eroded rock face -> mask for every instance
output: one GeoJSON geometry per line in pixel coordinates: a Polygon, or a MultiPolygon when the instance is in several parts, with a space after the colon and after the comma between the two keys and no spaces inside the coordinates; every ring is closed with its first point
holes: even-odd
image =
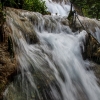
{"type": "MultiPolygon", "coordinates": [[[[33,28],[32,24],[26,16],[28,15],[26,14],[31,13],[24,10],[10,8],[6,8],[7,12],[7,18],[6,16],[7,21],[7,25],[11,28],[12,34],[13,32],[16,33],[16,37],[21,38],[21,37],[22,36],[17,33],[21,32],[25,38],[27,42],[32,43],[34,44],[39,42],[39,40],[34,29],[33,28]],[[24,13],[27,15],[25,16],[24,17],[24,13]]],[[[35,14],[34,15],[35,17],[35,14]]]]}
{"type": "MultiPolygon", "coordinates": [[[[1,42],[0,43],[0,100],[2,100],[3,94],[4,91],[7,85],[12,81],[13,81],[14,76],[17,75],[18,69],[18,63],[16,59],[17,59],[17,54],[14,52],[16,51],[14,47],[17,47],[18,45],[17,46],[14,40],[12,34],[13,36],[13,30],[14,32],[13,28],[11,28],[10,24],[9,17],[12,17],[10,16],[10,12],[8,13],[7,11],[6,16],[6,23],[5,21],[2,25],[2,32],[3,36],[2,34],[3,41],[1,42]],[[13,56],[12,54],[11,52],[13,52],[13,56]]],[[[24,33],[23,35],[26,39],[27,41],[28,42],[32,43],[36,44],[34,43],[39,43],[39,41],[36,35],[36,33],[33,29],[32,31],[33,26],[32,28],[31,24],[28,24],[28,20],[20,16],[19,18],[20,13],[22,13],[21,10],[17,10],[8,8],[8,9],[5,10],[13,10],[13,13],[15,13],[14,16],[15,14],[14,18],[16,19],[12,19],[15,21],[15,25],[18,29],[24,33]],[[27,40],[29,37],[30,39],[30,41],[27,40]],[[21,27],[22,26],[24,27],[21,27]],[[33,33],[35,34],[32,34],[33,33]]],[[[20,31],[16,31],[16,33],[16,37],[17,35],[20,39],[20,35],[18,35],[18,32],[20,31]]],[[[1,20],[0,24],[2,22],[1,20]]]]}
{"type": "MultiPolygon", "coordinates": [[[[3,93],[6,87],[9,83],[9,82],[13,81],[14,76],[17,74],[18,64],[17,60],[16,62],[16,56],[18,55],[14,54],[14,58],[10,53],[9,51],[8,53],[8,36],[9,38],[12,34],[12,31],[10,27],[5,23],[3,26],[3,33],[4,31],[3,35],[4,41],[0,43],[0,100],[2,100],[3,96],[3,93]]],[[[33,40],[30,41],[35,43],[39,41],[38,40],[36,36],[37,35],[32,36],[30,33],[29,37],[33,39],[33,40]],[[33,38],[31,37],[35,37],[33,38]]],[[[22,20],[23,24],[25,21],[22,20]]],[[[22,30],[25,31],[25,29],[22,30]]],[[[29,32],[31,33],[30,30],[29,32]]]]}
{"type": "MultiPolygon", "coordinates": [[[[87,32],[91,33],[91,31],[94,32],[96,32],[96,27],[100,28],[100,21],[98,21],[98,20],[85,17],[84,17],[77,15],[76,19],[74,20],[69,20],[69,25],[71,29],[76,31],[79,30],[80,31],[85,29],[87,32]],[[73,21],[73,22],[72,23],[72,21],[73,21]],[[76,29],[78,30],[75,30],[76,29]]],[[[72,19],[73,19],[73,18],[72,17],[72,19]]]]}
{"type": "MultiPolygon", "coordinates": [[[[13,78],[14,75],[17,71],[17,65],[16,56],[12,58],[9,52],[8,51],[8,38],[9,34],[7,34],[9,31],[6,26],[4,29],[3,27],[4,31],[4,41],[2,42],[0,42],[0,100],[2,100],[2,96],[7,84],[12,80],[11,77],[13,78]]],[[[2,26],[4,27],[6,25],[2,26]]]]}
{"type": "Polygon", "coordinates": [[[100,64],[100,43],[91,35],[87,35],[86,40],[86,42],[84,44],[84,50],[82,54],[84,59],[88,59],[97,63],[100,64]]]}

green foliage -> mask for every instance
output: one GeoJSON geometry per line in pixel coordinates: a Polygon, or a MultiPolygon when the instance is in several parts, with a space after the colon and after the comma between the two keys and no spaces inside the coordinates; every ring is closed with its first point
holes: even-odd
{"type": "Polygon", "coordinates": [[[15,7],[18,7],[18,5],[16,1],[19,1],[17,0],[3,0],[5,1],[1,0],[3,1],[1,2],[3,6],[13,7],[17,8],[15,7]]]}
{"type": "Polygon", "coordinates": [[[24,2],[23,9],[28,10],[29,10],[42,13],[42,14],[46,14],[47,13],[46,9],[47,11],[47,8],[45,4],[45,1],[41,0],[25,0],[24,2]]]}
{"type": "Polygon", "coordinates": [[[4,0],[2,3],[1,1],[2,5],[10,7],[23,9],[37,12],[44,14],[45,14],[49,13],[47,12],[47,8],[45,4],[45,1],[41,0],[4,0]]]}
{"type": "Polygon", "coordinates": [[[70,0],[74,3],[73,4],[82,9],[82,11],[85,16],[99,19],[100,17],[100,0],[70,0]]]}
{"type": "MultiPolygon", "coordinates": [[[[14,6],[18,6],[16,2],[14,1],[16,0],[9,0],[8,4],[12,7],[14,6]]],[[[6,1],[6,3],[7,3],[7,2],[6,1]]]]}

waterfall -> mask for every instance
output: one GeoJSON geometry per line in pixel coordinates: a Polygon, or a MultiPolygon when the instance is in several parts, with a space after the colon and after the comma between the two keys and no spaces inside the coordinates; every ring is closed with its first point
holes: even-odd
{"type": "MultiPolygon", "coordinates": [[[[38,13],[25,11],[22,12],[18,10],[15,10],[10,8],[8,9],[7,10],[7,23],[11,29],[12,33],[11,36],[13,40],[14,44],[15,55],[18,61],[18,67],[20,70],[19,75],[15,76],[14,80],[7,88],[4,93],[4,100],[100,100],[100,89],[97,83],[97,80],[93,72],[94,71],[88,71],[87,69],[91,64],[88,60],[84,61],[82,57],[81,50],[84,50],[84,45],[85,39],[87,32],[83,30],[83,31],[75,33],[73,33],[69,27],[69,26],[63,24],[62,21],[64,20],[68,20],[64,17],[58,16],[54,16],[46,15],[44,16],[38,13]],[[38,38],[38,40],[35,40],[34,36],[38,38]]],[[[62,11],[62,12],[65,16],[65,12],[62,11]]],[[[50,5],[55,2],[50,1],[52,2],[50,5]]],[[[47,3],[49,2],[48,0],[47,3]]]]}
{"type": "Polygon", "coordinates": [[[63,16],[68,16],[70,9],[70,4],[69,0],[44,0],[46,1],[46,5],[48,9],[48,11],[50,11],[52,15],[57,15],[55,14],[63,16]]]}

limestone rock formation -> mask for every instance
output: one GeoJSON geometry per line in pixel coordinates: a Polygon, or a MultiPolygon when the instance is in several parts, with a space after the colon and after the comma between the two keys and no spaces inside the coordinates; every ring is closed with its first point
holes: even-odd
{"type": "Polygon", "coordinates": [[[13,57],[13,59],[8,51],[8,34],[9,30],[6,28],[8,27],[4,28],[5,34],[4,41],[0,43],[0,100],[2,100],[2,96],[5,89],[7,85],[10,81],[12,81],[14,75],[17,71],[17,64],[16,57],[13,57]]]}
{"type": "MultiPolygon", "coordinates": [[[[0,15],[1,16],[0,23],[0,38],[1,36],[0,40],[2,39],[2,41],[0,41],[0,96],[0,100],[2,100],[3,94],[4,91],[6,87],[9,83],[9,82],[13,81],[14,76],[17,74],[18,70],[18,63],[16,59],[17,59],[17,54],[15,54],[14,50],[13,45],[16,45],[13,40],[12,37],[13,32],[10,26],[8,25],[7,21],[8,17],[6,12],[6,21],[3,20],[4,16],[2,15],[0,15]]],[[[26,35],[27,34],[27,35],[28,36],[24,38],[28,38],[29,36],[30,40],[29,42],[34,43],[32,42],[36,43],[39,42],[39,41],[35,33],[35,30],[33,35],[32,32],[34,31],[31,31],[31,27],[32,29],[31,24],[26,31],[25,28],[26,30],[28,20],[22,17],[21,17],[17,19],[16,16],[18,16],[18,14],[17,10],[13,9],[13,12],[16,13],[15,19],[13,20],[17,21],[17,22],[16,26],[24,32],[22,33],[26,33],[24,36],[26,36],[26,35]],[[21,25],[23,26],[25,27],[21,27],[21,25]]],[[[7,10],[6,8],[6,11],[10,9],[9,7],[7,10]]],[[[16,35],[18,35],[17,33],[16,35]]]]}

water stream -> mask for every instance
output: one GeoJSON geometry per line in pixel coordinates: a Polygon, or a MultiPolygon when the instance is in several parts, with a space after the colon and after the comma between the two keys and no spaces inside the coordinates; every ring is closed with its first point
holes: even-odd
{"type": "Polygon", "coordinates": [[[70,4],[69,0],[44,0],[46,1],[46,5],[48,9],[48,11],[50,11],[52,15],[56,15],[55,14],[63,16],[68,16],[70,9],[70,4]]]}
{"type": "MultiPolygon", "coordinates": [[[[97,80],[93,72],[94,71],[87,71],[86,68],[90,66],[90,62],[88,61],[84,61],[82,57],[81,50],[82,48],[84,51],[84,47],[83,42],[85,42],[86,31],[77,32],[77,34],[72,32],[70,28],[66,26],[61,23],[62,19],[62,17],[58,16],[52,16],[48,15],[42,16],[41,14],[32,12],[25,11],[23,12],[11,10],[7,10],[7,22],[10,27],[11,27],[12,33],[11,37],[13,38],[14,44],[14,49],[16,53],[16,57],[19,63],[18,68],[20,69],[20,73],[16,76],[15,76],[14,80],[7,88],[4,93],[4,100],[100,100],[100,89],[96,81],[97,80]],[[40,40],[36,43],[34,42],[34,38],[35,34],[38,38],[40,40]]],[[[62,14],[65,15],[66,13],[62,11],[62,9],[58,8],[60,9],[62,14]]],[[[47,1],[47,5],[50,2],[48,1],[47,1]]],[[[52,5],[48,7],[52,8],[52,5]]]]}

